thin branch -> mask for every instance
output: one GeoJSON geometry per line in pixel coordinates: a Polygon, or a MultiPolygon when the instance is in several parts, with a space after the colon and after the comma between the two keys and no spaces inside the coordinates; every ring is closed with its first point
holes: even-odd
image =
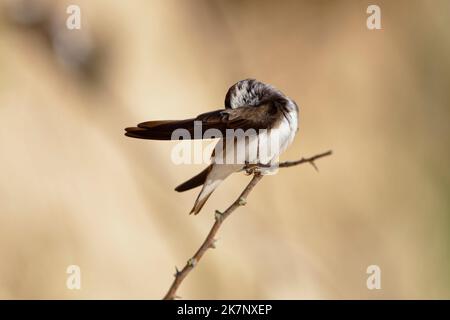
{"type": "Polygon", "coordinates": [[[292,161],[288,161],[279,163],[279,167],[281,168],[285,168],[302,164],[303,163],[310,163],[318,172],[318,169],[315,164],[315,161],[320,158],[327,156],[332,155],[332,151],[330,149],[329,151],[319,154],[309,158],[301,158],[300,160],[292,161]]]}
{"type": "MultiPolygon", "coordinates": [[[[225,219],[239,207],[245,205],[247,197],[258,182],[262,179],[263,175],[258,171],[258,167],[267,167],[267,165],[257,164],[259,165],[251,165],[245,170],[253,175],[253,178],[240,195],[223,213],[216,210],[215,217],[215,221],[206,238],[195,254],[187,262],[184,267],[180,270],[175,266],[176,271],[174,276],[175,278],[172,284],[163,299],[166,300],[171,300],[179,298],[176,293],[178,288],[189,273],[198,263],[208,249],[215,248],[215,237],[225,219]]],[[[305,163],[309,163],[317,169],[314,162],[318,159],[332,154],[332,151],[328,151],[309,158],[303,158],[299,160],[282,162],[277,165],[281,168],[287,168],[305,163]]]]}

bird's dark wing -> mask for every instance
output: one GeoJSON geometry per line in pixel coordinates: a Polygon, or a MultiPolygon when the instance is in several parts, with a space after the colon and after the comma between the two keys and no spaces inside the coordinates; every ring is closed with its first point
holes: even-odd
{"type": "Polygon", "coordinates": [[[138,127],[130,127],[125,129],[126,133],[124,134],[129,137],[144,139],[159,140],[172,140],[172,133],[177,129],[186,129],[189,133],[189,134],[193,135],[194,121],[196,119],[188,119],[186,120],[174,120],[154,121],[150,121],[138,124],[138,127]]]}
{"type": "Polygon", "coordinates": [[[272,128],[280,117],[281,110],[271,103],[266,103],[258,106],[248,106],[231,109],[222,109],[202,114],[194,118],[183,120],[150,121],[141,123],[136,127],[126,128],[126,136],[143,139],[160,140],[171,140],[173,132],[178,129],[184,129],[186,133],[189,133],[189,137],[183,136],[183,139],[202,139],[206,130],[211,129],[215,129],[220,131],[224,138],[226,135],[226,129],[241,129],[245,131],[249,129],[259,130],[272,128]],[[194,122],[202,125],[196,127],[194,122]]]}
{"type": "Polygon", "coordinates": [[[175,190],[179,192],[182,192],[195,188],[204,184],[208,176],[212,169],[212,165],[209,165],[208,167],[195,176],[181,184],[176,187],[175,190]]]}

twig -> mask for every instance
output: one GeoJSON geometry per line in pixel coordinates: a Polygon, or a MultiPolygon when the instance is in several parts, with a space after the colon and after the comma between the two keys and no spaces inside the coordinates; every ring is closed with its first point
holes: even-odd
{"type": "Polygon", "coordinates": [[[332,151],[330,149],[329,151],[319,154],[309,158],[303,158],[299,160],[293,161],[288,161],[279,163],[279,167],[281,168],[285,168],[302,164],[303,163],[310,163],[318,172],[318,169],[316,165],[315,166],[315,161],[320,158],[331,155],[332,153],[332,151]]]}
{"type": "MultiPolygon", "coordinates": [[[[249,169],[253,174],[253,178],[240,195],[224,212],[216,211],[215,216],[215,221],[206,238],[195,254],[187,262],[184,267],[180,270],[175,266],[175,278],[167,293],[163,299],[166,300],[171,300],[179,298],[176,293],[178,288],[189,273],[198,263],[207,250],[211,248],[215,248],[215,237],[222,224],[228,216],[232,213],[240,206],[244,206],[248,195],[256,185],[263,177],[259,171],[254,169],[260,167],[267,167],[267,165],[260,164],[256,165],[252,165],[249,169]]],[[[281,168],[285,168],[298,165],[305,163],[310,163],[317,171],[317,168],[313,162],[318,159],[332,154],[332,151],[328,151],[309,158],[303,158],[299,160],[282,162],[277,165],[281,168]]]]}

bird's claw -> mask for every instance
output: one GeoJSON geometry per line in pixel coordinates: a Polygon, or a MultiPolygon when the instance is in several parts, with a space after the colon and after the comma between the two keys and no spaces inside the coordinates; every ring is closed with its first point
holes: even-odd
{"type": "Polygon", "coordinates": [[[250,175],[258,173],[261,173],[263,168],[269,169],[272,168],[272,164],[270,162],[266,164],[262,163],[249,163],[247,160],[245,163],[244,169],[246,173],[246,175],[250,175]]]}
{"type": "Polygon", "coordinates": [[[247,162],[246,163],[244,168],[246,176],[247,175],[251,175],[260,171],[260,168],[258,164],[251,164],[247,162]]]}

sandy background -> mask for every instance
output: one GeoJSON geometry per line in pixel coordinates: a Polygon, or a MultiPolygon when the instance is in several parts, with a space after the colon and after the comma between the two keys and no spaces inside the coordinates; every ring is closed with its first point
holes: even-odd
{"type": "Polygon", "coordinates": [[[250,196],[247,206],[237,211],[222,228],[217,250],[208,253],[178,291],[183,298],[315,299],[450,298],[450,199],[449,143],[450,89],[450,1],[376,1],[382,11],[382,30],[370,31],[366,27],[368,1],[146,1],[86,1],[1,0],[0,5],[0,265],[0,299],[161,298],[171,283],[175,265],[181,266],[197,248],[213,222],[215,209],[224,209],[237,196],[249,178],[242,175],[233,176],[214,193],[198,217],[187,215],[199,190],[178,194],[173,188],[205,167],[200,165],[175,166],[169,159],[173,142],[144,141],[123,137],[123,128],[149,119],[184,118],[221,107],[228,86],[249,76],[274,85],[296,100],[301,108],[299,136],[281,159],[294,159],[333,149],[334,155],[318,162],[319,174],[307,165],[281,171],[275,176],[264,178],[250,196]],[[70,31],[65,28],[66,6],[76,2],[82,9],[82,30],[70,31]],[[382,269],[382,290],[366,289],[366,268],[373,263],[382,269]],[[66,267],[72,264],[80,265],[82,290],[66,289],[66,267]]]}

